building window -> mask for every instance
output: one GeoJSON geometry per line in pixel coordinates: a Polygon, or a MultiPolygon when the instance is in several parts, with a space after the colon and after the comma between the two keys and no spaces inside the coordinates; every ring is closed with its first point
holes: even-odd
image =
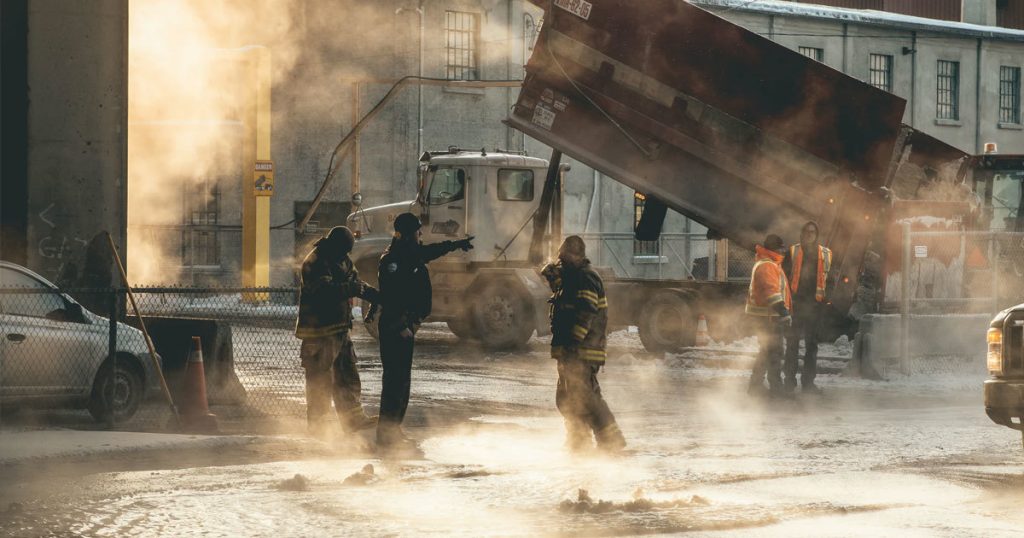
{"type": "Polygon", "coordinates": [[[480,31],[478,14],[458,11],[446,11],[445,28],[446,32],[446,78],[450,80],[480,80],[479,57],[479,43],[480,31]]]}
{"type": "Polygon", "coordinates": [[[938,60],[937,67],[937,119],[959,120],[959,62],[953,61],[938,60]]]}
{"type": "Polygon", "coordinates": [[[999,123],[1017,124],[1021,123],[1021,68],[1017,67],[1001,66],[1000,71],[999,96],[999,123]]]}
{"type": "Polygon", "coordinates": [[[219,266],[220,262],[218,221],[220,196],[219,187],[211,180],[202,180],[185,188],[185,224],[182,240],[182,264],[186,266],[219,266]]]}
{"type": "Polygon", "coordinates": [[[798,49],[799,53],[805,56],[815,60],[819,62],[823,62],[824,54],[824,48],[804,47],[800,46],[798,49]]]}
{"type": "MultiPolygon", "coordinates": [[[[660,246],[659,241],[641,241],[634,238],[633,245],[633,253],[634,257],[647,256],[656,256],[660,255],[660,246]]],[[[638,227],[645,207],[646,196],[642,193],[636,192],[634,196],[634,233],[638,227]]]]}
{"type": "Polygon", "coordinates": [[[869,83],[877,88],[891,93],[893,89],[892,76],[893,56],[881,54],[870,54],[869,75],[869,83]]]}

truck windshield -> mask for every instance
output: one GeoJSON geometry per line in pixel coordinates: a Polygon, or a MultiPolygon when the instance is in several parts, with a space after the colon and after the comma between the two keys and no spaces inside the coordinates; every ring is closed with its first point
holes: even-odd
{"type": "Polygon", "coordinates": [[[441,205],[460,200],[464,198],[465,178],[465,170],[454,168],[439,168],[434,172],[427,198],[428,205],[441,205]]]}
{"type": "Polygon", "coordinates": [[[992,203],[993,217],[991,224],[991,230],[1024,231],[1024,216],[1020,212],[1023,202],[1024,191],[1022,191],[1022,182],[1024,182],[1024,169],[1019,170],[1000,170],[994,174],[992,203]]]}

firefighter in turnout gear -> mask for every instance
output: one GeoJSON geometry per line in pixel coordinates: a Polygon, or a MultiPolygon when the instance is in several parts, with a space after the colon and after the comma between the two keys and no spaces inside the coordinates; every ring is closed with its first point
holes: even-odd
{"type": "Polygon", "coordinates": [[[783,355],[783,334],[792,322],[791,313],[791,299],[787,280],[780,264],[784,258],[785,246],[780,236],[769,234],[762,245],[755,246],[756,256],[751,278],[745,311],[754,327],[759,343],[759,353],[753,367],[748,389],[748,394],[759,395],[763,393],[766,373],[771,396],[784,395],[781,374],[781,363],[783,355]]]}
{"type": "Polygon", "coordinates": [[[599,449],[615,453],[625,447],[626,441],[601,393],[597,375],[606,358],[607,303],[603,282],[586,257],[584,241],[578,236],[568,236],[559,249],[559,263],[546,266],[542,272],[554,293],[551,300],[552,357],[557,360],[558,379],[556,393],[556,405],[564,418],[567,430],[567,447],[574,451],[591,447],[594,439],[599,449]]]}
{"type": "Polygon", "coordinates": [[[401,426],[408,406],[415,335],[423,321],[431,312],[432,288],[426,264],[456,250],[468,251],[473,248],[471,238],[424,245],[420,243],[421,221],[411,213],[404,213],[397,216],[394,222],[395,233],[391,243],[380,259],[378,272],[381,312],[379,322],[379,342],[383,373],[379,423],[377,431],[378,449],[385,453],[410,454],[419,452],[415,442],[404,435],[401,426]]]}
{"type": "Polygon", "coordinates": [[[786,336],[786,349],[784,367],[785,389],[791,392],[796,388],[800,339],[804,339],[805,347],[802,372],[800,380],[802,392],[820,393],[820,389],[815,385],[819,319],[822,314],[822,305],[827,303],[826,284],[832,261],[832,254],[829,249],[818,244],[819,231],[816,222],[806,222],[801,231],[800,243],[790,247],[782,263],[793,297],[793,322],[786,336]]]}
{"type": "Polygon", "coordinates": [[[377,290],[360,280],[349,255],[355,240],[352,232],[344,226],[332,228],[327,236],[317,241],[314,248],[305,258],[301,266],[299,304],[295,336],[302,340],[300,356],[306,379],[307,419],[311,433],[320,437],[327,433],[332,396],[337,416],[344,431],[351,432],[374,426],[377,418],[365,415],[361,402],[361,385],[354,349],[349,334],[352,324],[350,299],[359,297],[372,301],[376,300],[377,290]]]}

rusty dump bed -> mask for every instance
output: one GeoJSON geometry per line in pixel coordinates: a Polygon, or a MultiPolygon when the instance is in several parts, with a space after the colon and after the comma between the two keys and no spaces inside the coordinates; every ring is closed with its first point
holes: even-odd
{"type": "Polygon", "coordinates": [[[508,124],[637,190],[661,200],[671,208],[750,249],[769,232],[795,243],[802,223],[813,219],[821,224],[822,237],[834,251],[837,303],[851,300],[870,233],[885,204],[879,189],[888,184],[908,132],[901,124],[905,102],[681,0],[558,0],[534,1],[548,10],[521,92],[508,124]]]}

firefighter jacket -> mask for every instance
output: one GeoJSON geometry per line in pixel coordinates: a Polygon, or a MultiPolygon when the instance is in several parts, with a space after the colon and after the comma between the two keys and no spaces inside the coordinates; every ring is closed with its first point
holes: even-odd
{"type": "Polygon", "coordinates": [[[325,337],[345,331],[352,327],[352,320],[350,298],[361,297],[371,301],[375,300],[377,291],[361,282],[350,258],[346,255],[333,258],[321,248],[317,247],[307,255],[301,267],[298,317],[295,330],[295,336],[301,339],[325,337]],[[363,293],[359,295],[361,288],[363,293]]]}
{"type": "Polygon", "coordinates": [[[591,266],[589,260],[585,260],[583,266],[579,268],[563,267],[561,273],[561,285],[555,292],[551,299],[552,357],[557,359],[570,356],[574,354],[582,359],[603,365],[606,359],[607,301],[602,279],[591,266]]]}
{"type": "Polygon", "coordinates": [[[761,316],[787,316],[791,310],[791,298],[785,274],[780,264],[783,256],[757,244],[755,262],[752,273],[745,312],[750,315],[761,316]]]}
{"type": "MultiPolygon", "coordinates": [[[[809,283],[810,279],[802,278],[802,272],[804,260],[804,253],[800,243],[791,246],[782,266],[784,270],[789,276],[789,281],[791,293],[798,297],[809,295],[811,290],[801,284],[809,283]]],[[[813,281],[814,285],[813,295],[816,302],[825,302],[827,277],[831,268],[832,260],[831,250],[818,244],[816,260],[816,270],[813,281]]]]}
{"type": "Polygon", "coordinates": [[[447,241],[426,245],[400,240],[395,238],[381,257],[378,270],[378,280],[380,287],[380,302],[382,309],[380,321],[381,334],[397,333],[406,328],[415,333],[418,329],[420,324],[432,311],[432,290],[429,273],[426,264],[459,248],[454,241],[447,241]]]}

